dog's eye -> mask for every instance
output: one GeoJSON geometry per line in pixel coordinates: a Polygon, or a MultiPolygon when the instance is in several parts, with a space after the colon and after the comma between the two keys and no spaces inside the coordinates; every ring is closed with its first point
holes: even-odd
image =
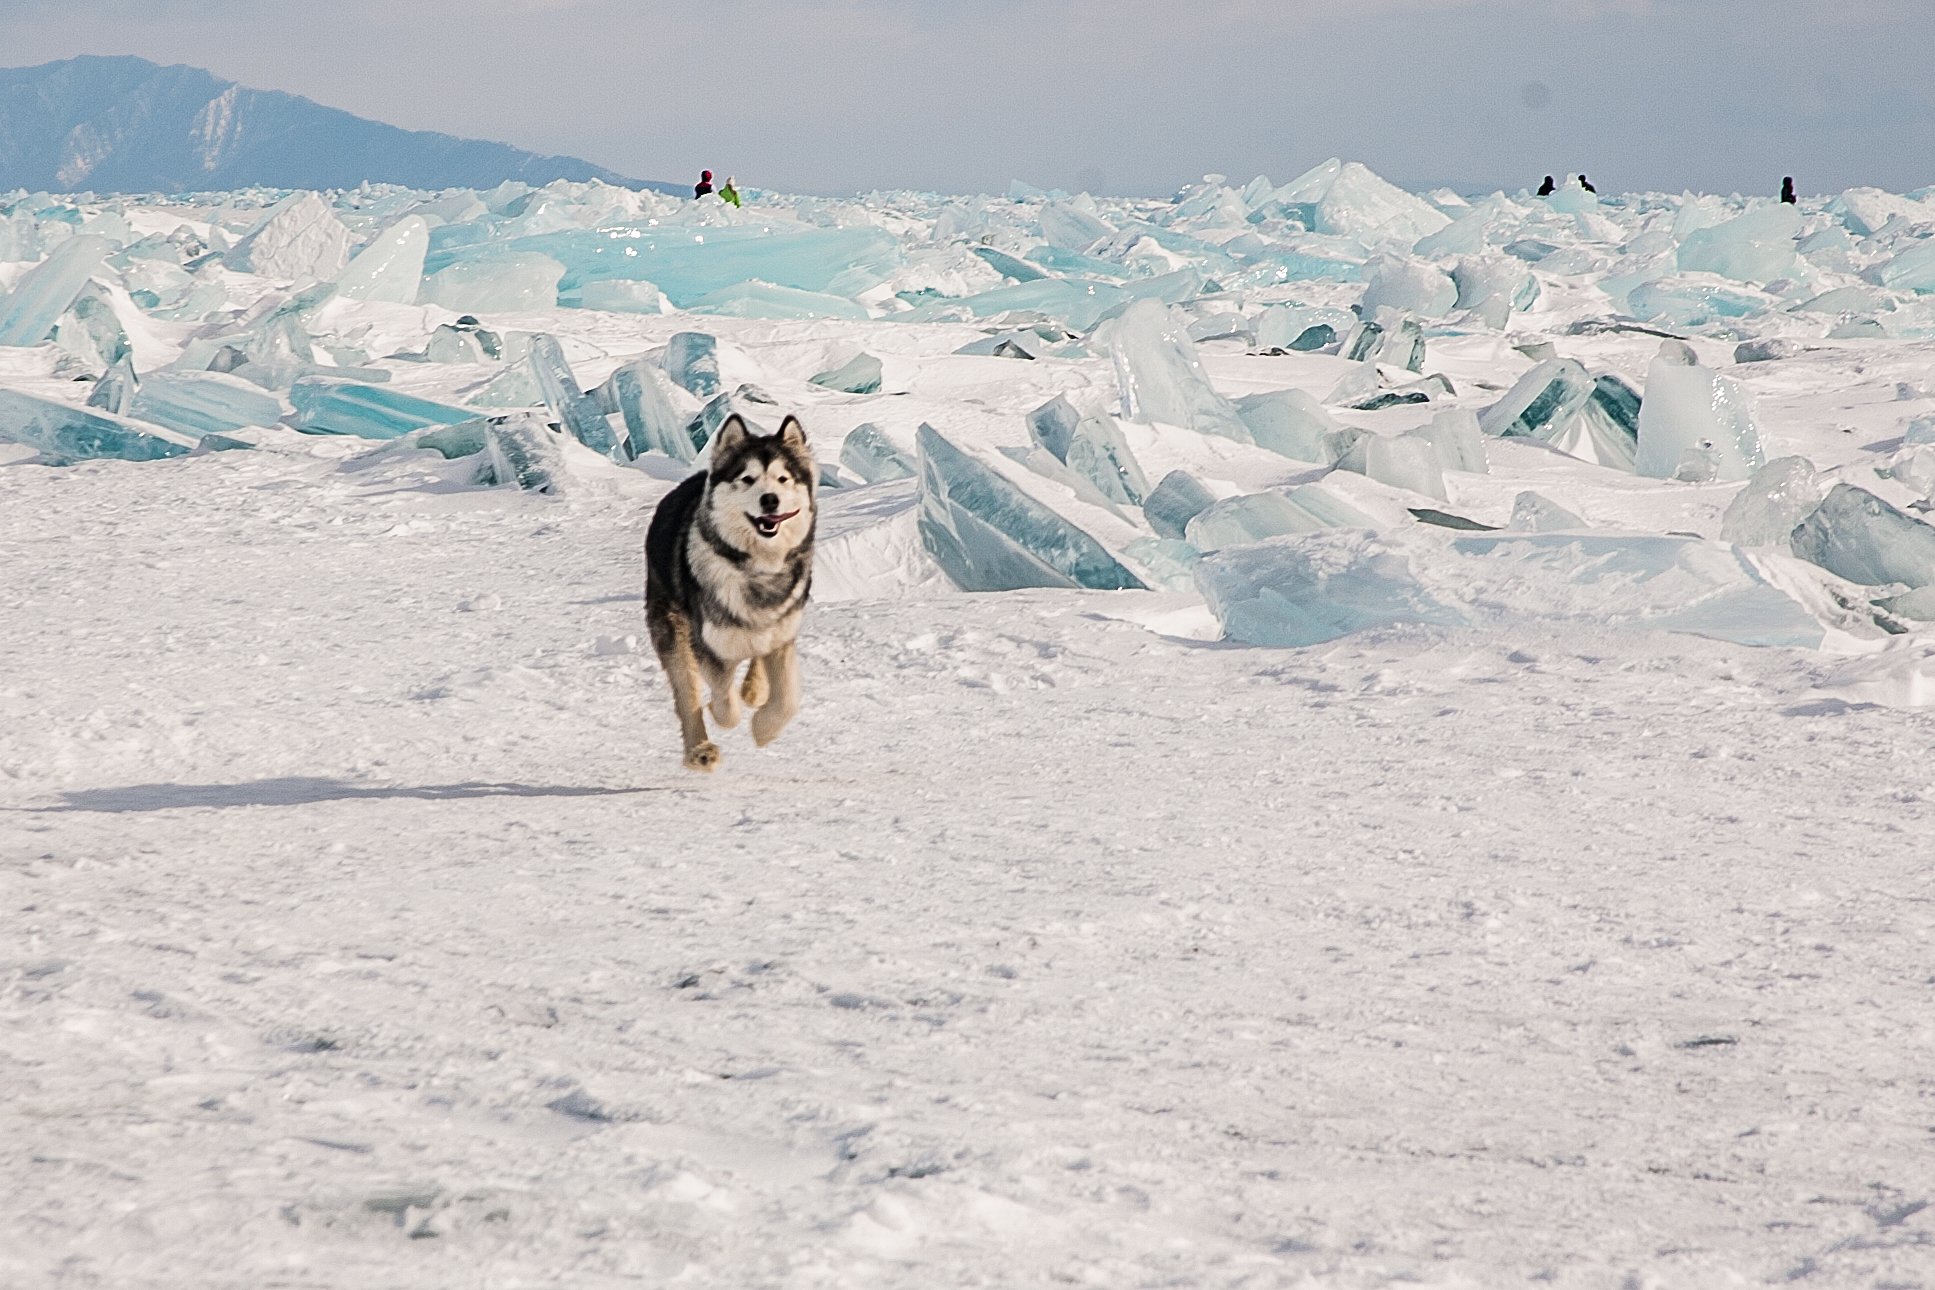
{"type": "Polygon", "coordinates": [[[743,476],[740,482],[743,484],[750,485],[754,483],[755,481],[753,476],[743,476]]]}
{"type": "Polygon", "coordinates": [[[790,482],[789,477],[782,475],[778,477],[778,483],[782,484],[786,484],[790,482]]]}

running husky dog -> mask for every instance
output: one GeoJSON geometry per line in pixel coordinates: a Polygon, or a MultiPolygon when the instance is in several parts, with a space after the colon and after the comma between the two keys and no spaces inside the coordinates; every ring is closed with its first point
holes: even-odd
{"type": "Polygon", "coordinates": [[[709,470],[684,480],[657,506],[647,534],[646,613],[651,640],[669,680],[682,731],[685,767],[710,772],[720,764],[721,751],[708,737],[700,691],[701,677],[711,690],[711,714],[723,729],[737,725],[743,703],[754,710],[750,727],[757,746],[773,741],[797,711],[800,685],[794,644],[809,595],[816,520],[815,491],[817,469],[800,422],[788,415],[776,436],[754,436],[737,414],[722,424],[711,445],[709,470]],[[742,683],[733,685],[739,663],[751,660],[742,683]]]}

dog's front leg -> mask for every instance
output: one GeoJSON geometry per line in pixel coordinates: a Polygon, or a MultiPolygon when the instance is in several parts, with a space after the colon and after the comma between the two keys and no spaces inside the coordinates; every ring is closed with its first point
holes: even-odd
{"type": "Polygon", "coordinates": [[[765,701],[754,713],[751,722],[751,732],[757,746],[763,747],[776,738],[797,712],[800,696],[800,685],[795,644],[788,642],[756,662],[755,666],[762,666],[769,691],[765,701]]]}
{"type": "Polygon", "coordinates": [[[736,663],[722,662],[716,665],[709,661],[702,664],[706,681],[711,693],[710,709],[714,720],[724,729],[735,728],[741,719],[742,709],[735,685],[736,663]]]}
{"type": "Polygon", "coordinates": [[[709,772],[715,769],[721,760],[720,750],[709,738],[705,723],[700,663],[691,645],[687,629],[682,622],[662,633],[655,631],[654,636],[661,662],[672,691],[675,708],[681,727],[684,751],[683,762],[686,768],[709,772]]]}
{"type": "Polygon", "coordinates": [[[765,655],[752,658],[740,689],[740,695],[746,707],[756,711],[766,704],[770,696],[770,688],[768,684],[765,655]]]}

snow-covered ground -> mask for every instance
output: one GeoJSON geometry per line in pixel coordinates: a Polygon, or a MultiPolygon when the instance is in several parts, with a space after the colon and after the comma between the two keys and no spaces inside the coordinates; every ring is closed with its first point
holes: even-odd
{"type": "MultiPolygon", "coordinates": [[[[1935,1286],[1935,735],[1928,627],[1873,612],[1862,590],[1778,549],[1750,551],[1752,566],[1820,625],[1822,648],[1762,648],[1597,620],[1532,588],[1475,590],[1476,626],[1393,623],[1295,650],[1234,644],[1195,590],[955,592],[913,535],[913,482],[825,489],[821,592],[803,637],[804,709],[770,749],[732,731],[718,775],[684,773],[666,689],[642,636],[640,543],[653,505],[686,468],[661,456],[619,465],[571,444],[557,494],[473,486],[470,460],[271,428],[249,450],[50,467],[0,444],[0,1285],[129,1287],[1098,1286],[1935,1286]]],[[[1107,350],[1027,361],[953,352],[1021,319],[894,321],[876,293],[865,321],[543,309],[482,316],[495,331],[553,334],[586,388],[687,330],[716,335],[725,387],[754,382],[804,417],[824,462],[862,421],[905,445],[925,421],[1119,552],[1143,529],[1002,458],[1046,399],[1114,408],[1119,378],[1107,350]],[[808,380],[863,351],[883,360],[878,394],[840,394],[808,380]]],[[[1696,533],[1713,552],[1738,483],[1643,479],[1521,439],[1487,439],[1488,472],[1446,471],[1444,500],[1176,426],[1119,423],[1151,481],[1186,468],[1223,496],[1323,481],[1425,568],[1452,534],[1408,518],[1426,504],[1496,526],[1533,490],[1609,535],[1696,533]]],[[[1935,340],[1806,322],[1771,293],[1750,320],[1662,325],[1751,395],[1765,458],[1792,454],[1911,513],[1921,493],[1888,469],[1911,419],[1935,409],[1935,340]],[[1733,346],[1758,334],[1798,338],[1785,358],[1733,364],[1733,346]]],[[[1334,418],[1388,438],[1449,407],[1485,408],[1535,365],[1530,343],[1642,387],[1661,337],[1572,327],[1613,313],[1599,287],[1541,273],[1544,301],[1508,326],[1436,325],[1425,362],[1457,395],[1334,418]]],[[[505,365],[382,360],[458,316],[438,306],[336,299],[308,317],[319,344],[355,345],[402,390],[460,403],[505,365]]],[[[1217,392],[1330,391],[1356,364],[1209,338],[1202,359],[1217,392]]],[[[4,349],[0,387],[78,405],[71,349],[4,349]]],[[[182,352],[200,323],[140,320],[119,300],[144,373],[182,352]]],[[[1361,281],[1246,288],[1240,307],[1347,305],[1361,281]]],[[[942,239],[884,199],[873,217],[914,249],[942,239]]],[[[229,273],[231,306],[294,285],[229,273]]],[[[134,233],[174,227],[135,208],[134,233]]]]}

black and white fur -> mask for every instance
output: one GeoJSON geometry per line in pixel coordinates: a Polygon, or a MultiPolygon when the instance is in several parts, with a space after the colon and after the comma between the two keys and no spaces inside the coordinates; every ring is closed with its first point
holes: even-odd
{"type": "Polygon", "coordinates": [[[668,678],[682,732],[685,767],[709,772],[718,766],[722,753],[707,735],[700,681],[710,689],[712,717],[723,729],[737,725],[743,705],[752,709],[751,731],[758,747],[773,741],[797,711],[800,691],[795,644],[810,590],[816,518],[817,467],[798,419],[788,416],[775,436],[754,435],[736,414],[723,423],[711,444],[709,469],[683,481],[657,506],[647,536],[646,614],[651,640],[668,678]],[[742,683],[734,687],[735,674],[741,662],[750,662],[742,683]]]}

